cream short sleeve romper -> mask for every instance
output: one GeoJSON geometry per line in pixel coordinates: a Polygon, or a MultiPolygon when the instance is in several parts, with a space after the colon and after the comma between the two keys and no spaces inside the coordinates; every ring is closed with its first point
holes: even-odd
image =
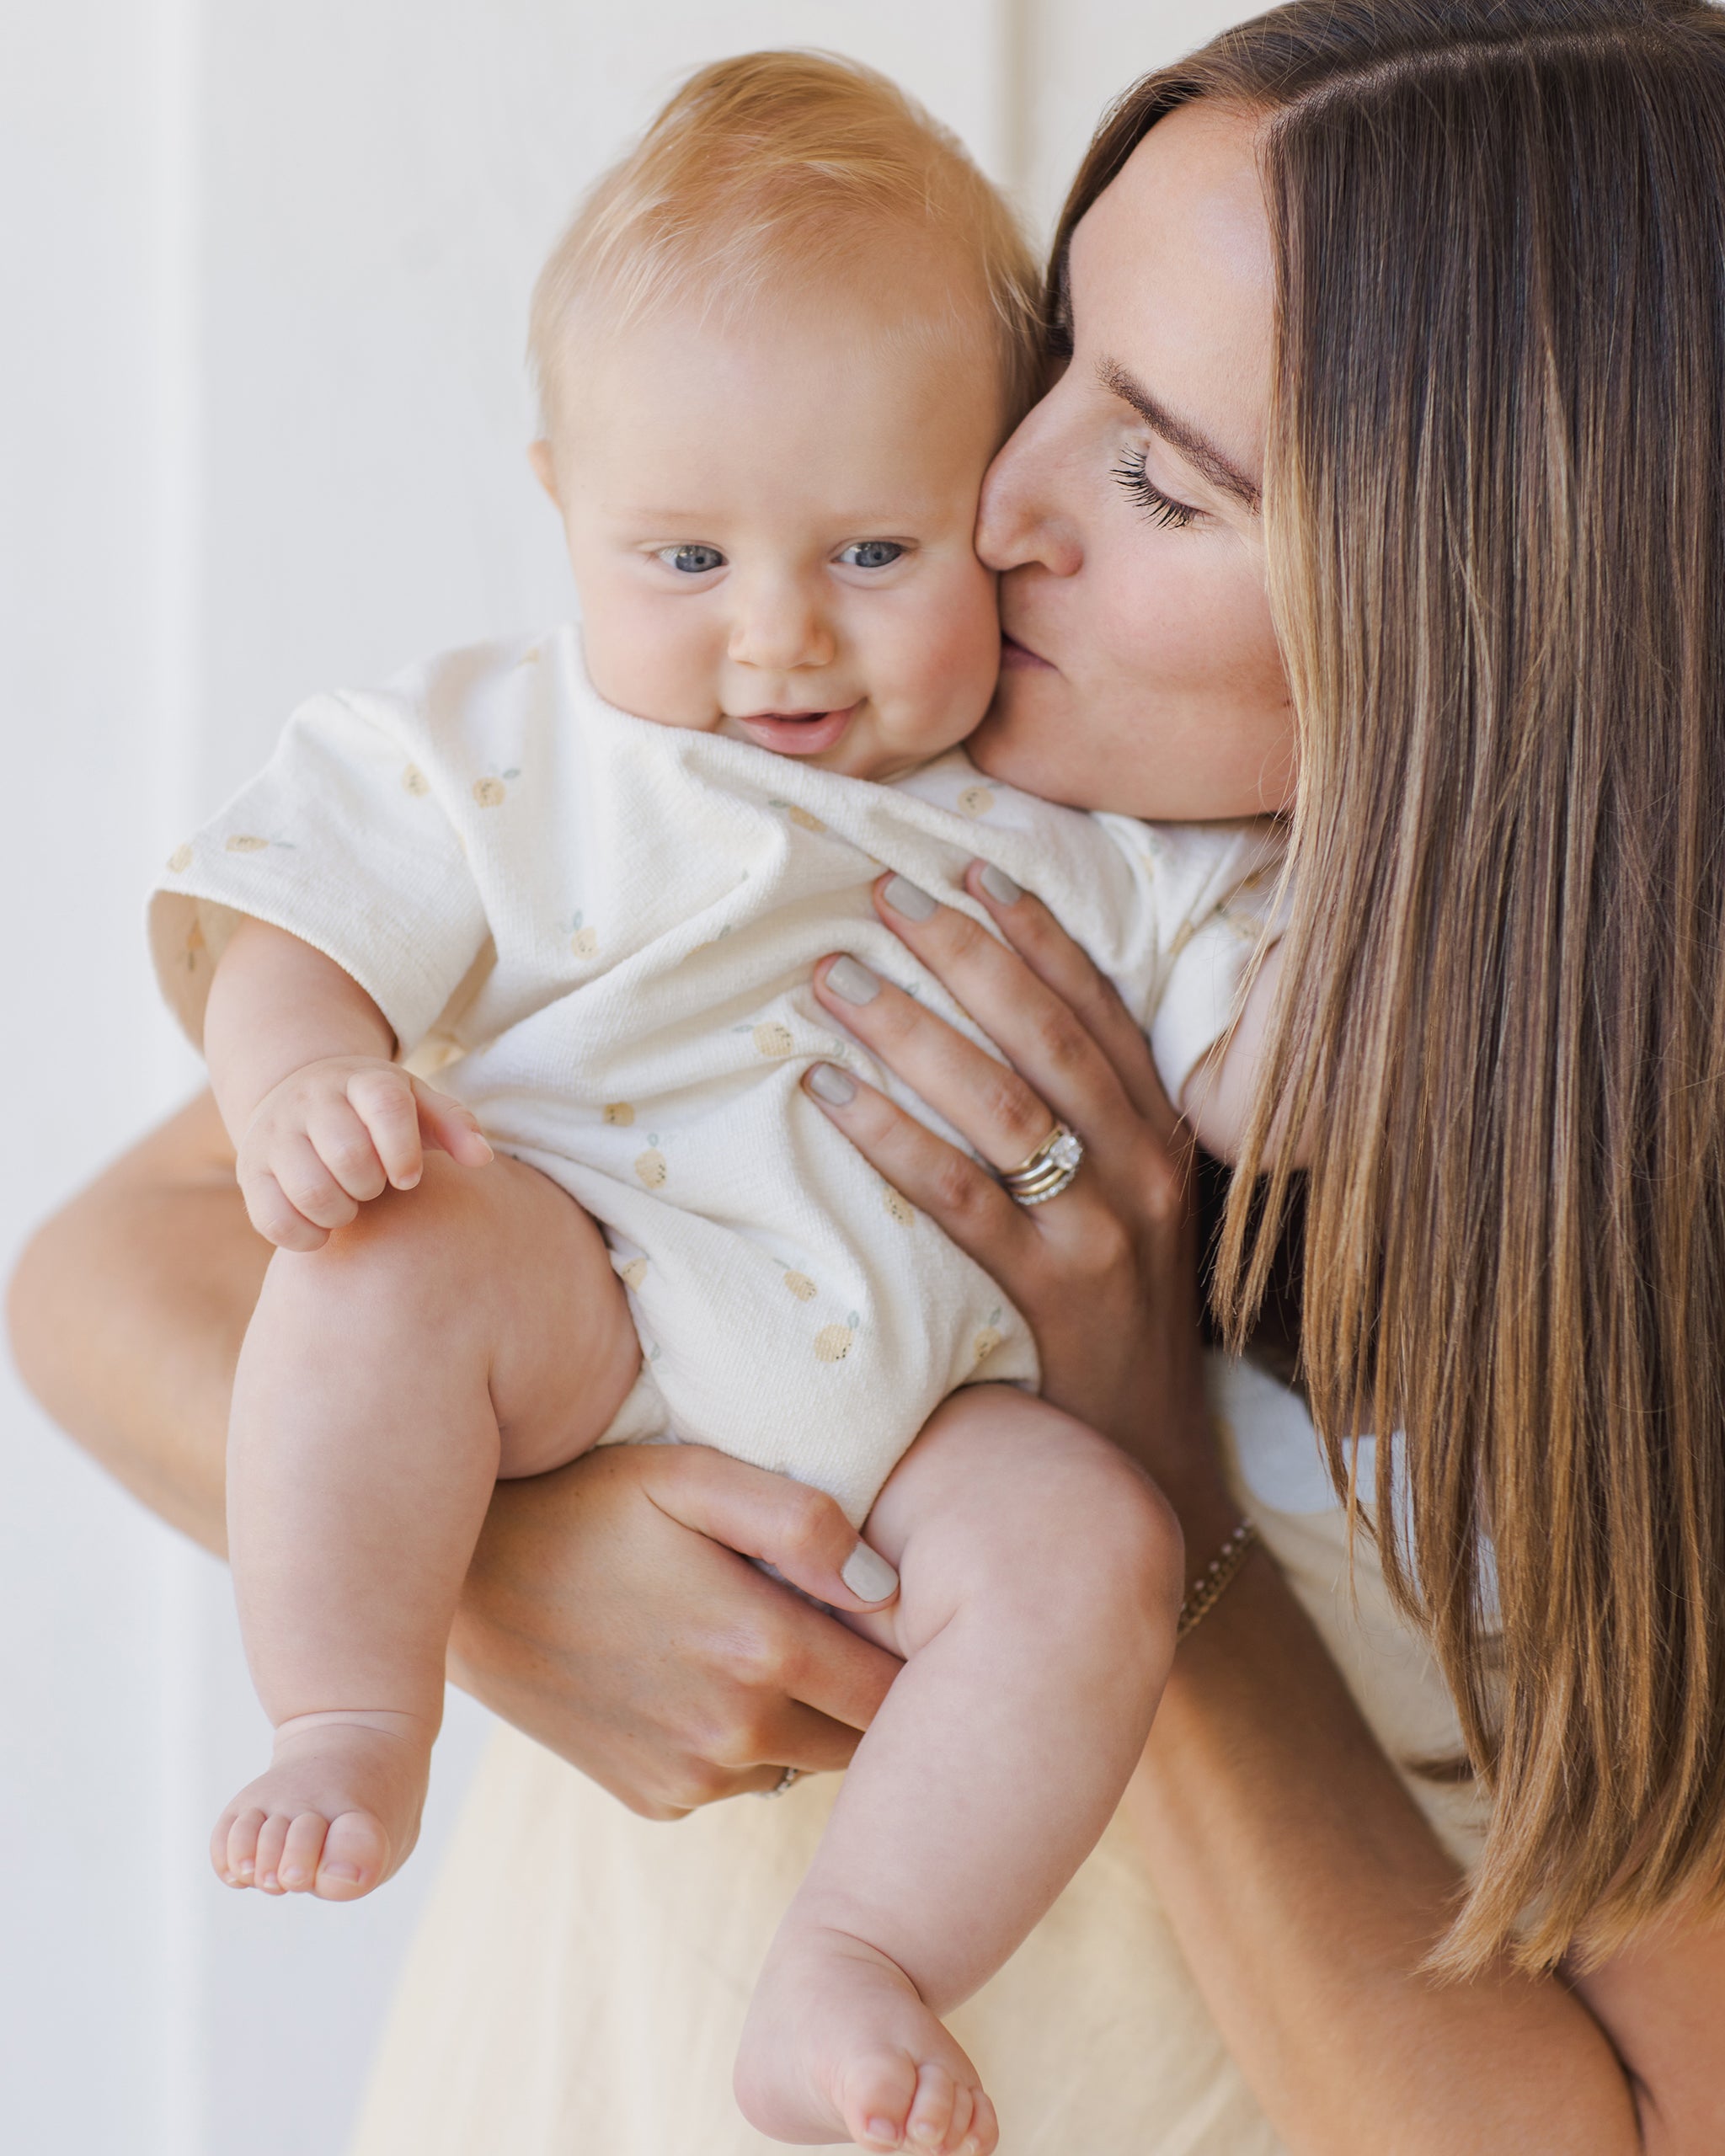
{"type": "Polygon", "coordinates": [[[644,1371],[608,1438],[697,1441],[827,1490],[860,1525],[884,1479],[943,1397],[973,1380],[1036,1381],[1030,1333],[986,1273],[889,1187],[805,1095],[799,1081],[817,1059],[848,1065],[935,1123],[820,1007],[809,979],[823,953],[848,950],[980,1039],[970,1022],[876,916],[871,886],[889,868],[985,922],[961,881],[969,862],[984,856],[1044,898],[1115,981],[1150,1035],[1172,1097],[1228,1026],[1274,893],[1280,841],[1272,825],[1158,826],[1072,812],[986,780],[957,751],[889,786],[842,776],[729,738],[649,723],[606,706],[588,681],[574,629],[442,655],[379,691],[320,696],[294,716],[269,767],[174,857],[152,907],[152,950],[168,996],[195,1039],[216,961],[237,920],[249,914],[290,931],[336,960],[379,1004],[405,1056],[474,1109],[492,1143],[558,1180],[604,1227],[642,1338],[644,1371]]]}

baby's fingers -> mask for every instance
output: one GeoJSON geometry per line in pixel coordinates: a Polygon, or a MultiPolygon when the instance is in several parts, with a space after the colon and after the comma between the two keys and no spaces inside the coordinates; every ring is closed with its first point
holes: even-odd
{"type": "MultiPolygon", "coordinates": [[[[345,1099],[390,1187],[406,1190],[416,1186],[424,1171],[419,1114],[412,1079],[398,1068],[374,1068],[362,1070],[349,1078],[345,1099]]],[[[377,1196],[377,1190],[355,1195],[377,1196]]]]}
{"type": "Polygon", "coordinates": [[[425,1143],[445,1151],[460,1165],[477,1166],[489,1163],[494,1154],[483,1135],[477,1118],[463,1105],[419,1079],[410,1080],[417,1105],[419,1126],[425,1143]]]}
{"type": "Polygon", "coordinates": [[[389,1178],[370,1129],[347,1098],[323,1097],[313,1100],[307,1110],[306,1133],[314,1150],[341,1189],[356,1201],[367,1202],[381,1195],[389,1178]]]}
{"type": "Polygon", "coordinates": [[[274,1175],[264,1171],[243,1179],[242,1192],[249,1219],[259,1234],[280,1249],[306,1254],[321,1248],[328,1240],[328,1231],[308,1221],[287,1198],[274,1175]]]}

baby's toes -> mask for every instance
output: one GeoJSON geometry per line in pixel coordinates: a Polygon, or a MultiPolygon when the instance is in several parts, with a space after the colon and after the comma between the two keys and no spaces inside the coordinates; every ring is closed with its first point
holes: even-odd
{"type": "Polygon", "coordinates": [[[895,2050],[871,2053],[852,2063],[845,2075],[840,2109],[847,2129],[860,2148],[873,2151],[897,2151],[904,2147],[906,2123],[917,2089],[917,2064],[908,2052],[895,2050]]]}
{"type": "Polygon", "coordinates": [[[369,1892],[382,1879],[389,1855],[388,1844],[379,1820],[371,1812],[355,1811],[340,1814],[331,1824],[323,1846],[322,1860],[317,1870],[316,1891],[320,1897],[334,1901],[353,1899],[369,1892]]]}
{"type": "Polygon", "coordinates": [[[265,1817],[258,1833],[254,1883],[267,1893],[278,1894],[284,1891],[279,1880],[279,1868],[291,1822],[290,1815],[273,1812],[265,1817]]]}
{"type": "Polygon", "coordinates": [[[254,1807],[235,1815],[225,1815],[218,1823],[212,1838],[211,1857],[218,1875],[234,1887],[246,1887],[254,1884],[257,1840],[266,1816],[263,1810],[254,1807]]]}
{"type": "Polygon", "coordinates": [[[954,2102],[957,2091],[953,2079],[944,2067],[932,2062],[921,2065],[905,2128],[905,2142],[913,2150],[945,2153],[948,2147],[948,2129],[953,2125],[954,2102]]]}
{"type": "Polygon", "coordinates": [[[975,2091],[972,2116],[969,2128],[959,2144],[958,2156],[993,2156],[998,2144],[999,2134],[997,2118],[991,2100],[984,2091],[975,2091]]]}
{"type": "Polygon", "coordinates": [[[295,1815],[289,1823],[278,1867],[280,1886],[288,1892],[307,1892],[312,1885],[318,1873],[319,1855],[324,1846],[329,1822],[320,1813],[307,1812],[295,1815]]]}

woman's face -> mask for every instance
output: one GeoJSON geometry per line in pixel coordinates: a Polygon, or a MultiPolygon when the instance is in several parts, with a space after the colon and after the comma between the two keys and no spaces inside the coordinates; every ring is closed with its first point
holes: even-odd
{"type": "Polygon", "coordinates": [[[1069,264],[1072,356],[1057,383],[1000,451],[984,488],[977,546],[985,563],[1000,571],[1005,644],[1000,688],[970,750],[986,771],[1051,799],[1156,819],[1208,819],[1274,812],[1291,803],[1295,766],[1291,707],[1266,596],[1260,495],[1270,382],[1274,285],[1270,240],[1254,154],[1254,120],[1202,100],[1179,109],[1152,130],[1074,232],[1069,264]]]}

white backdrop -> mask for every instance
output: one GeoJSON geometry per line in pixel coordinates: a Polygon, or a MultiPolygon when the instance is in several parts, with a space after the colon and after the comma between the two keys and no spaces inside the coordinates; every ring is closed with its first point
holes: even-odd
{"type": "MultiPolygon", "coordinates": [[[[42,1213],[196,1082],[196,1069],[156,1011],[140,939],[141,898],[158,860],[259,760],[287,708],[315,687],[372,680],[433,648],[560,617],[568,601],[558,533],[521,455],[531,428],[520,355],[531,277],[579,189],[691,65],[760,45],[825,45],[885,67],[958,129],[1044,232],[1099,109],[1130,79],[1249,10],[1213,0],[0,0],[0,249],[8,305],[0,352],[0,649],[6,655],[0,866],[19,992],[0,1059],[0,1267],[42,1213]]],[[[438,1759],[427,1837],[407,1875],[371,1901],[343,1910],[229,1894],[210,1874],[202,1846],[213,1812],[260,1758],[266,1730],[245,1681],[223,1572],[120,1495],[0,1376],[0,2148],[43,2156],[339,2156],[388,1987],[483,1728],[479,1711],[457,1699],[438,1759]]]]}

